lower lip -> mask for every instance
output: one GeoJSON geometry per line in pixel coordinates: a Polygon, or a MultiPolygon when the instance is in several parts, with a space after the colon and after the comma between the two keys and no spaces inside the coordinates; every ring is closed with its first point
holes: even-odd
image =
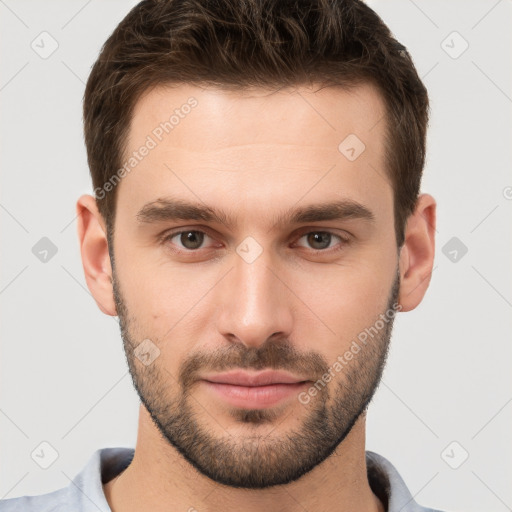
{"type": "Polygon", "coordinates": [[[269,408],[290,397],[295,396],[299,393],[301,389],[307,386],[308,382],[293,383],[285,384],[284,383],[259,386],[242,386],[212,382],[204,380],[206,386],[225,401],[236,407],[256,409],[269,408]]]}

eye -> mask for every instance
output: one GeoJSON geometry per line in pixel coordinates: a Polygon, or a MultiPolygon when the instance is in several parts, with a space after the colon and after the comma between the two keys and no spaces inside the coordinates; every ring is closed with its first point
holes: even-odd
{"type": "Polygon", "coordinates": [[[163,242],[170,242],[176,238],[179,243],[178,246],[185,250],[192,251],[200,249],[205,237],[210,238],[205,232],[196,230],[185,230],[168,234],[163,238],[163,242]]]}
{"type": "Polygon", "coordinates": [[[331,244],[333,237],[341,241],[341,247],[339,246],[334,250],[340,250],[351,241],[347,238],[329,231],[312,231],[307,233],[306,233],[299,238],[299,240],[305,238],[307,242],[313,250],[317,251],[321,251],[330,252],[324,250],[334,248],[331,244]]]}
{"type": "MultiPolygon", "coordinates": [[[[350,243],[350,239],[329,231],[309,231],[300,236],[299,241],[305,239],[307,243],[313,251],[329,253],[331,250],[335,251],[342,250],[346,245],[350,243]],[[340,242],[333,245],[336,239],[340,242]]],[[[166,243],[170,242],[172,246],[177,246],[176,252],[194,252],[202,249],[205,238],[213,240],[208,234],[203,231],[190,229],[186,230],[177,231],[165,234],[162,238],[162,242],[166,243]]],[[[297,245],[302,246],[302,244],[297,245]]]]}

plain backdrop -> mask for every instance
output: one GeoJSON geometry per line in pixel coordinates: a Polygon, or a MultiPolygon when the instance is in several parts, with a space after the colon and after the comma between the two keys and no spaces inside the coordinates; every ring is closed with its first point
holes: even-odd
{"type": "MultiPolygon", "coordinates": [[[[428,294],[416,310],[397,315],[387,370],[369,412],[367,448],[385,456],[398,468],[418,503],[446,510],[500,512],[512,509],[512,389],[510,378],[512,367],[511,318],[512,306],[511,237],[512,191],[511,154],[512,60],[511,1],[372,0],[370,4],[409,50],[432,99],[427,163],[422,188],[438,200],[438,217],[435,265],[428,294]]],[[[0,78],[2,171],[0,205],[1,238],[0,295],[1,311],[0,498],[43,493],[68,485],[98,447],[135,445],[139,402],[126,366],[117,319],[100,313],[85,284],[76,234],[75,204],[79,194],[92,192],[83,142],[81,103],[86,79],[104,41],[133,5],[134,1],[66,0],[54,1],[0,0],[1,74],[0,78]],[[43,470],[30,455],[48,442],[58,455],[51,466],[43,470]],[[47,261],[41,261],[37,243],[48,249],[47,261]]]]}

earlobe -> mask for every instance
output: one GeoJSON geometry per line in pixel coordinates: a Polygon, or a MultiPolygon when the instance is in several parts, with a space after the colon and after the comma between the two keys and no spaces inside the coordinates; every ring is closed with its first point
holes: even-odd
{"type": "Polygon", "coordinates": [[[399,265],[401,281],[399,301],[402,306],[402,311],[409,311],[417,307],[423,298],[430,282],[435,252],[436,203],[433,197],[428,194],[421,194],[418,199],[415,210],[408,220],[405,232],[405,242],[401,249],[399,265]]]}
{"type": "Polygon", "coordinates": [[[85,194],[79,198],[76,205],[77,219],[77,230],[84,272],[87,285],[98,306],[103,313],[112,316],[117,316],[113,295],[112,280],[112,271],[108,247],[105,224],[96,204],[96,200],[93,196],[85,194]]]}

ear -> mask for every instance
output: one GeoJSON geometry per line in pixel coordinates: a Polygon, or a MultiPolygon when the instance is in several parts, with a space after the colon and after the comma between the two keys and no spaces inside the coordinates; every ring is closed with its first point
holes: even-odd
{"type": "Polygon", "coordinates": [[[433,197],[428,194],[420,194],[415,209],[407,221],[405,232],[405,240],[400,252],[399,264],[401,281],[399,298],[399,302],[402,306],[402,311],[409,311],[417,307],[423,298],[430,283],[435,251],[436,203],[433,197]]]}
{"type": "Polygon", "coordinates": [[[113,293],[112,280],[112,271],[107,240],[105,223],[97,207],[96,200],[93,196],[85,194],[78,199],[76,206],[77,216],[77,229],[84,272],[87,285],[100,310],[107,315],[117,316],[113,293]]]}

